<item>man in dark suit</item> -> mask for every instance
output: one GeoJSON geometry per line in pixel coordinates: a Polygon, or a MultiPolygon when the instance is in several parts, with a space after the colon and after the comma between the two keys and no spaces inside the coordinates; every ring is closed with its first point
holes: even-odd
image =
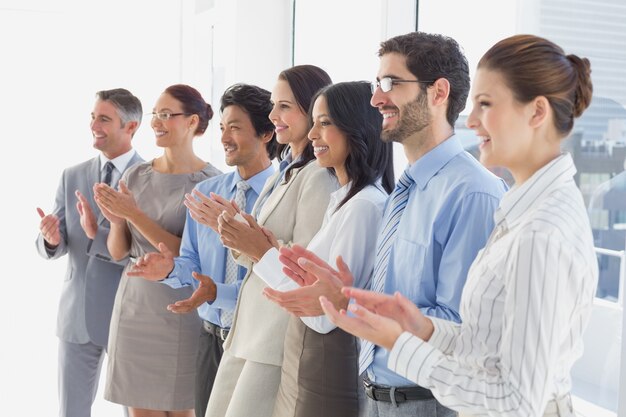
{"type": "Polygon", "coordinates": [[[100,155],[82,163],[64,170],[57,192],[53,212],[47,215],[40,208],[36,208],[41,217],[40,232],[35,243],[39,254],[46,259],[56,259],[68,253],[69,259],[59,307],[57,324],[59,371],[59,389],[60,417],[87,417],[91,415],[91,407],[95,398],[102,363],[108,340],[109,325],[114,299],[125,262],[115,262],[111,260],[106,244],[109,228],[108,222],[100,212],[94,200],[93,185],[98,182],[106,182],[115,187],[125,169],[142,160],[131,146],[131,140],[141,123],[142,107],[139,99],[123,88],[98,92],[91,118],[91,129],[94,147],[100,151],[100,155]]]}

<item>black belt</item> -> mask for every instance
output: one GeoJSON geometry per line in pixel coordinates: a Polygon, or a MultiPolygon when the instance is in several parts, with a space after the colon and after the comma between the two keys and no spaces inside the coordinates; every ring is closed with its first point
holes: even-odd
{"type": "Polygon", "coordinates": [[[418,386],[411,386],[393,387],[378,385],[365,378],[363,381],[365,391],[368,397],[376,401],[388,402],[392,402],[392,391],[395,398],[395,403],[402,403],[408,401],[421,401],[435,399],[431,391],[425,388],[418,386]]]}
{"type": "Polygon", "coordinates": [[[214,335],[221,339],[222,341],[226,341],[225,340],[228,335],[230,329],[222,328],[208,321],[204,320],[203,323],[203,327],[206,332],[214,335]]]}

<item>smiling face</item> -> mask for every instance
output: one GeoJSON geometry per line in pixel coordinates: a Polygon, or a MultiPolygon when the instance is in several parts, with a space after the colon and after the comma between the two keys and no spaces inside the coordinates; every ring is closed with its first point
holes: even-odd
{"type": "Polygon", "coordinates": [[[98,99],[91,114],[91,121],[90,126],[93,139],[93,147],[102,152],[108,159],[112,159],[130,150],[133,129],[130,122],[123,124],[121,119],[115,106],[108,101],[98,99]]]}
{"type": "Polygon", "coordinates": [[[308,127],[307,116],[300,108],[287,81],[283,80],[278,80],[271,94],[271,100],[273,104],[273,108],[270,113],[269,117],[275,127],[277,142],[281,144],[289,144],[294,154],[299,155],[307,144],[307,133],[308,127]]]}
{"type": "MultiPolygon", "coordinates": [[[[151,125],[155,134],[157,146],[164,147],[169,147],[192,139],[197,125],[197,115],[180,115],[171,117],[169,120],[161,120],[155,117],[152,118],[151,125]]],[[[182,103],[167,93],[163,93],[159,97],[154,107],[153,112],[158,113],[169,113],[171,114],[184,113],[182,103]]]]}
{"type": "Polygon", "coordinates": [[[523,104],[516,100],[511,89],[506,85],[503,76],[499,72],[487,69],[479,68],[476,73],[472,89],[473,108],[466,122],[467,126],[475,131],[480,141],[480,162],[487,167],[505,167],[514,172],[532,160],[537,147],[543,144],[533,141],[533,130],[530,124],[533,112],[532,104],[523,104]]]}
{"type": "MultiPolygon", "coordinates": [[[[407,138],[423,130],[430,125],[430,115],[428,104],[427,94],[421,91],[419,83],[408,82],[393,85],[390,91],[384,92],[378,87],[373,95],[370,102],[372,106],[377,107],[383,116],[382,133],[382,140],[403,143],[407,138]]],[[[401,54],[393,52],[382,56],[380,60],[380,66],[377,78],[381,79],[385,77],[402,80],[416,80],[416,78],[410,71],[406,65],[406,58],[401,54]]]]}
{"type": "Polygon", "coordinates": [[[231,105],[224,108],[220,124],[220,129],[222,133],[221,141],[224,147],[226,164],[230,166],[236,166],[239,170],[241,176],[245,178],[264,169],[269,162],[266,149],[266,144],[271,138],[271,134],[268,133],[262,137],[258,136],[248,114],[240,107],[236,105],[231,105]]]}
{"type": "Polygon", "coordinates": [[[314,149],[314,153],[320,166],[328,168],[333,168],[341,185],[345,185],[349,180],[346,173],[345,162],[348,156],[349,152],[348,138],[334,123],[329,114],[326,98],[322,95],[315,100],[312,111],[313,126],[309,132],[308,137],[312,142],[314,149]]]}

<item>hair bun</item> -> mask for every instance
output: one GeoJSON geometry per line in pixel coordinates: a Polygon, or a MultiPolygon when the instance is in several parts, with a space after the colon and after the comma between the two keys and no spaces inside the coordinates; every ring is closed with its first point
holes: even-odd
{"type": "Polygon", "coordinates": [[[574,103],[573,116],[578,118],[590,104],[592,99],[593,89],[591,78],[591,70],[590,61],[586,58],[581,58],[574,54],[570,54],[565,57],[570,61],[576,73],[577,77],[574,103]]]}
{"type": "Polygon", "coordinates": [[[209,121],[210,120],[211,120],[214,114],[214,112],[211,105],[208,103],[206,103],[206,115],[209,121]]]}

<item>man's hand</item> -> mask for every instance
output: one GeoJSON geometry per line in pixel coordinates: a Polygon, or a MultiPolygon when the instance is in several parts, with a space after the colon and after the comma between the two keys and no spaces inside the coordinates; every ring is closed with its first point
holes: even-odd
{"type": "Polygon", "coordinates": [[[151,252],[146,254],[138,259],[135,264],[131,267],[127,273],[128,276],[139,277],[152,281],[158,281],[167,277],[174,267],[174,255],[165,244],[161,242],[158,245],[159,252],[151,252]]]}
{"type": "Polygon", "coordinates": [[[47,245],[51,248],[57,247],[60,243],[61,238],[60,229],[60,220],[56,215],[52,214],[46,215],[41,208],[37,208],[37,211],[41,219],[39,227],[41,233],[47,245]]]}
{"type": "Polygon", "coordinates": [[[195,279],[199,281],[199,286],[188,299],[178,301],[173,304],[168,305],[167,308],[171,312],[179,314],[185,314],[195,310],[201,305],[206,302],[211,302],[215,301],[217,288],[213,280],[208,276],[193,272],[192,275],[195,279]]]}
{"type": "Polygon", "coordinates": [[[197,222],[209,227],[217,233],[219,233],[218,228],[217,219],[220,214],[225,211],[235,215],[237,211],[231,202],[218,195],[213,193],[208,197],[196,189],[194,189],[190,194],[186,194],[184,204],[189,210],[190,216],[197,222]]]}
{"type": "Polygon", "coordinates": [[[97,231],[97,220],[95,215],[88,201],[80,191],[76,190],[75,194],[78,200],[76,204],[76,208],[80,216],[80,224],[84,231],[87,237],[92,240],[95,238],[97,231]]]}

